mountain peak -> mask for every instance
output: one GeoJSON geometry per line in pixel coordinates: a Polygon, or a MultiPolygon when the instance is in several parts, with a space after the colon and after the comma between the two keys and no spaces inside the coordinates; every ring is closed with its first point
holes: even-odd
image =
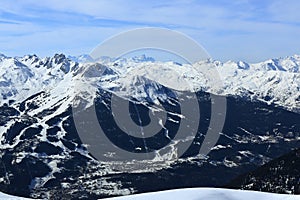
{"type": "Polygon", "coordinates": [[[82,63],[87,63],[96,61],[89,55],[87,54],[81,54],[83,55],[75,56],[70,56],[72,55],[67,56],[67,58],[75,62],[82,63]]]}
{"type": "Polygon", "coordinates": [[[6,56],[4,54],[0,53],[0,57],[4,57],[5,59],[6,56]]]}
{"type": "Polygon", "coordinates": [[[153,57],[149,57],[144,54],[141,55],[132,57],[132,60],[136,62],[155,62],[155,59],[153,57]]]}

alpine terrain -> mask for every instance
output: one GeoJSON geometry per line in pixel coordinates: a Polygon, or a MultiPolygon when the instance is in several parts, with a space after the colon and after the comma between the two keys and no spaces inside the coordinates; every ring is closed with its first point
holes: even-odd
{"type": "MultiPolygon", "coordinates": [[[[145,56],[119,59],[107,58],[93,59],[87,55],[75,57],[56,54],[52,57],[41,58],[35,55],[27,55],[23,57],[10,57],[0,54],[0,191],[11,195],[35,198],[66,199],[92,199],[171,189],[191,187],[217,187],[255,190],[277,193],[300,194],[300,152],[300,56],[296,55],[289,57],[273,59],[258,63],[235,62],[229,61],[224,63],[210,59],[190,64],[171,62],[161,62],[145,56]],[[111,144],[135,155],[152,152],[154,157],[144,160],[118,161],[118,155],[114,152],[102,152],[107,159],[101,160],[91,151],[81,136],[81,128],[97,126],[88,119],[93,111],[109,142],[98,143],[104,147],[111,144]],[[156,117],[159,130],[153,137],[141,138],[127,134],[116,119],[119,105],[128,105],[125,116],[140,127],[146,127],[156,117]],[[218,134],[219,138],[206,156],[199,153],[207,132],[212,129],[211,122],[214,114],[224,116],[224,125],[218,134]],[[183,112],[183,106],[195,97],[201,114],[198,120],[194,120],[183,112]],[[193,137],[190,132],[186,132],[186,137],[175,137],[177,133],[186,121],[192,122],[197,128],[193,137]],[[226,98],[226,113],[214,113],[212,108],[217,98],[226,98]],[[182,155],[176,147],[180,145],[190,144],[182,155]],[[85,115],[86,121],[79,122],[75,119],[85,115]],[[172,88],[173,83],[176,83],[176,88],[172,88]],[[207,73],[214,76],[207,77],[207,73]]],[[[142,128],[138,134],[145,133],[142,128]]]]}

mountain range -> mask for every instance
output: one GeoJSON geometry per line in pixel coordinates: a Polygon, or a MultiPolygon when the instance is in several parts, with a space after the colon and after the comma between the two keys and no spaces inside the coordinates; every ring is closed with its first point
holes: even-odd
{"type": "MultiPolygon", "coordinates": [[[[285,173],[278,161],[271,162],[277,159],[287,160],[284,155],[293,155],[300,146],[300,56],[296,55],[284,58],[272,59],[258,63],[235,62],[229,61],[224,63],[210,59],[193,63],[161,62],[145,56],[118,59],[103,57],[96,60],[87,55],[75,57],[56,54],[52,57],[39,58],[35,55],[27,55],[23,57],[7,57],[1,53],[0,61],[0,190],[7,193],[26,197],[59,199],[98,198],[169,189],[188,187],[228,187],[286,193],[298,193],[299,181],[299,173],[292,173],[288,178],[292,182],[286,185],[284,181],[275,184],[271,179],[285,173]],[[97,160],[80,138],[74,117],[82,115],[94,107],[101,126],[106,127],[107,136],[111,142],[120,147],[135,152],[152,150],[160,153],[159,147],[169,144],[173,147],[179,143],[191,142],[190,146],[184,154],[174,161],[157,165],[156,158],[145,161],[145,167],[130,172],[120,169],[115,171],[115,166],[121,163],[107,162],[97,160]],[[117,103],[125,100],[129,102],[128,118],[140,125],[149,123],[148,114],[157,105],[161,105],[168,110],[155,109],[158,114],[167,113],[165,124],[159,124],[164,131],[159,136],[158,140],[147,140],[147,144],[133,138],[127,145],[128,139],[116,126],[113,113],[112,95],[117,96],[117,103]],[[191,93],[195,94],[201,113],[198,129],[194,138],[183,138],[176,140],[175,134],[179,123],[187,118],[179,112],[183,103],[172,91],[174,89],[187,98],[191,93]],[[202,156],[197,155],[207,133],[210,128],[212,96],[226,98],[226,118],[219,139],[208,155],[202,156]],[[280,171],[267,177],[270,183],[268,187],[263,187],[262,172],[273,167],[280,171]],[[276,185],[275,189],[269,186],[276,185]]],[[[291,162],[298,162],[298,156],[291,156],[291,162]]],[[[288,165],[283,166],[288,169],[288,165]]]]}
{"type": "MultiPolygon", "coordinates": [[[[273,59],[258,63],[252,64],[240,61],[236,62],[230,61],[223,63],[219,61],[209,60],[200,61],[192,64],[183,64],[172,62],[160,62],[145,56],[130,58],[125,58],[116,60],[112,58],[103,57],[95,60],[87,55],[82,55],[77,57],[67,56],[61,54],[57,54],[52,57],[39,58],[37,55],[27,55],[23,57],[7,57],[1,53],[0,58],[0,83],[1,103],[20,99],[22,100],[40,91],[51,88],[59,87],[60,83],[71,85],[75,78],[79,68],[89,68],[89,70],[96,70],[101,68],[112,74],[106,74],[106,79],[111,79],[104,82],[101,87],[108,89],[118,86],[128,89],[128,84],[132,84],[134,77],[145,78],[150,74],[152,79],[164,80],[163,76],[166,71],[173,80],[180,81],[184,80],[190,84],[185,90],[192,89],[199,91],[199,90],[219,95],[228,95],[245,96],[281,106],[289,110],[299,112],[299,104],[300,100],[299,91],[300,56],[296,55],[289,57],[273,59]],[[215,66],[218,74],[214,75],[222,81],[222,86],[217,87],[212,83],[210,83],[205,73],[215,66]],[[128,77],[121,77],[125,73],[128,77]],[[144,74],[140,74],[142,70],[144,74]]],[[[126,91],[130,97],[130,91],[126,91]]]]}

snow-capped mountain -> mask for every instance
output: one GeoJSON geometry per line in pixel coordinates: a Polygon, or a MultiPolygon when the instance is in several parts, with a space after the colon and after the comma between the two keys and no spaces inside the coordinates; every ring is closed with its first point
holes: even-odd
{"type": "Polygon", "coordinates": [[[300,96],[299,84],[300,86],[299,66],[300,56],[296,55],[295,56],[277,59],[274,59],[259,63],[251,64],[243,62],[228,62],[224,63],[214,62],[218,67],[220,75],[223,80],[224,90],[221,94],[238,95],[248,94],[253,98],[257,98],[264,101],[277,104],[292,110],[299,111],[300,103],[299,105],[300,96]]]}
{"type": "Polygon", "coordinates": [[[14,101],[19,101],[23,100],[32,95],[47,89],[50,90],[52,89],[60,82],[67,79],[70,79],[70,71],[74,71],[78,66],[78,63],[72,62],[63,55],[56,54],[55,56],[51,58],[47,57],[42,59],[39,58],[35,55],[31,55],[25,56],[21,58],[17,58],[5,57],[1,58],[0,67],[0,82],[1,104],[5,103],[8,99],[14,101]]]}
{"type": "MultiPolygon", "coordinates": [[[[83,198],[96,198],[174,188],[194,186],[225,186],[237,176],[255,169],[280,156],[289,152],[294,148],[299,148],[299,107],[300,55],[253,64],[242,62],[229,62],[223,63],[211,60],[200,61],[191,65],[172,62],[159,62],[145,57],[129,59],[120,59],[102,58],[96,62],[75,62],[87,57],[69,58],[62,54],[57,54],[52,57],[40,58],[35,55],[14,58],[0,55],[0,190],[12,194],[30,197],[58,199],[83,198]],[[98,120],[106,127],[111,141],[135,152],[151,150],[155,150],[158,156],[147,161],[143,168],[130,173],[120,170],[115,170],[114,165],[126,166],[119,163],[96,161],[78,136],[78,132],[74,123],[74,117],[89,109],[96,107],[98,120]],[[128,100],[132,108],[129,118],[133,118],[138,123],[145,123],[141,116],[148,116],[148,110],[153,110],[153,104],[168,107],[166,124],[158,123],[162,130],[159,140],[143,143],[133,138],[129,144],[124,143],[128,137],[115,127],[111,99],[112,94],[121,99],[128,100]],[[192,157],[198,153],[209,126],[211,105],[210,93],[227,96],[227,114],[225,124],[219,140],[206,157],[192,157]],[[196,138],[176,139],[174,135],[180,121],[188,119],[179,112],[181,106],[171,89],[175,90],[189,98],[186,94],[195,93],[201,112],[196,138]],[[157,165],[157,160],[161,152],[170,152],[175,154],[174,145],[190,141],[191,145],[186,154],[174,161],[157,165]],[[170,145],[170,149],[154,149],[166,143],[170,145]],[[74,107],[79,108],[77,113],[72,112],[74,107]]],[[[93,127],[93,125],[88,121],[83,123],[93,127]]],[[[286,188],[287,193],[294,190],[291,188],[286,188]]],[[[158,108],[155,112],[162,113],[158,108]]]]}
{"type": "MultiPolygon", "coordinates": [[[[148,78],[157,82],[159,80],[163,81],[162,85],[181,87],[175,89],[199,91],[199,90],[221,95],[245,96],[253,99],[257,99],[282,106],[288,110],[299,111],[300,103],[300,56],[297,55],[284,58],[268,60],[264,62],[252,64],[241,62],[235,62],[229,61],[225,63],[211,60],[203,61],[191,65],[183,63],[180,67],[177,63],[169,62],[154,62],[154,59],[143,56],[130,59],[123,58],[118,60],[103,58],[103,60],[99,60],[97,66],[93,66],[91,57],[85,55],[77,57],[67,58],[61,54],[57,54],[52,58],[40,58],[35,55],[30,55],[19,58],[12,58],[2,55],[0,58],[0,92],[1,103],[7,102],[7,100],[21,100],[38,92],[51,88],[56,88],[59,83],[63,81],[65,85],[72,86],[79,68],[96,68],[103,65],[109,69],[105,75],[105,81],[102,81],[100,87],[117,90],[116,88],[122,88],[128,96],[138,97],[130,92],[130,85],[134,85],[137,80],[148,78]],[[213,74],[211,78],[207,76],[208,72],[215,67],[218,74],[213,74]],[[221,79],[222,85],[214,84],[214,80],[208,79],[221,79]],[[74,62],[84,60],[84,63],[74,62]]],[[[143,91],[138,94],[144,95],[143,91]]]]}
{"type": "Polygon", "coordinates": [[[89,55],[85,54],[78,56],[67,56],[67,58],[75,62],[82,63],[92,62],[96,61],[89,55]]]}

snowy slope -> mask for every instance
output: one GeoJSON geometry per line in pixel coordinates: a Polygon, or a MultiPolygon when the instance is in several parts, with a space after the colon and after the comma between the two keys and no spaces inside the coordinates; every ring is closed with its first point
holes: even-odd
{"type": "MultiPolygon", "coordinates": [[[[153,192],[126,196],[110,198],[106,199],[113,200],[150,200],[154,199],[159,200],[181,200],[185,199],[192,200],[201,200],[199,199],[208,200],[251,200],[255,199],[272,200],[300,200],[300,195],[291,195],[277,194],[261,192],[253,191],[233,190],[229,189],[209,188],[191,188],[187,189],[180,189],[157,192],[153,192]]],[[[9,200],[11,199],[22,200],[30,199],[28,198],[19,197],[6,194],[0,192],[0,200],[9,200]]]]}
{"type": "Polygon", "coordinates": [[[29,198],[19,197],[11,195],[10,195],[0,192],[0,199],[3,200],[29,200],[29,198]]]}
{"type": "Polygon", "coordinates": [[[299,200],[300,196],[294,195],[287,195],[267,193],[254,191],[250,191],[234,190],[229,189],[207,188],[190,188],[188,189],[180,189],[165,191],[140,194],[133,195],[121,197],[110,198],[108,199],[115,200],[150,200],[154,199],[159,200],[182,200],[186,199],[191,200],[246,200],[251,200],[255,199],[260,200],[299,200]]]}

